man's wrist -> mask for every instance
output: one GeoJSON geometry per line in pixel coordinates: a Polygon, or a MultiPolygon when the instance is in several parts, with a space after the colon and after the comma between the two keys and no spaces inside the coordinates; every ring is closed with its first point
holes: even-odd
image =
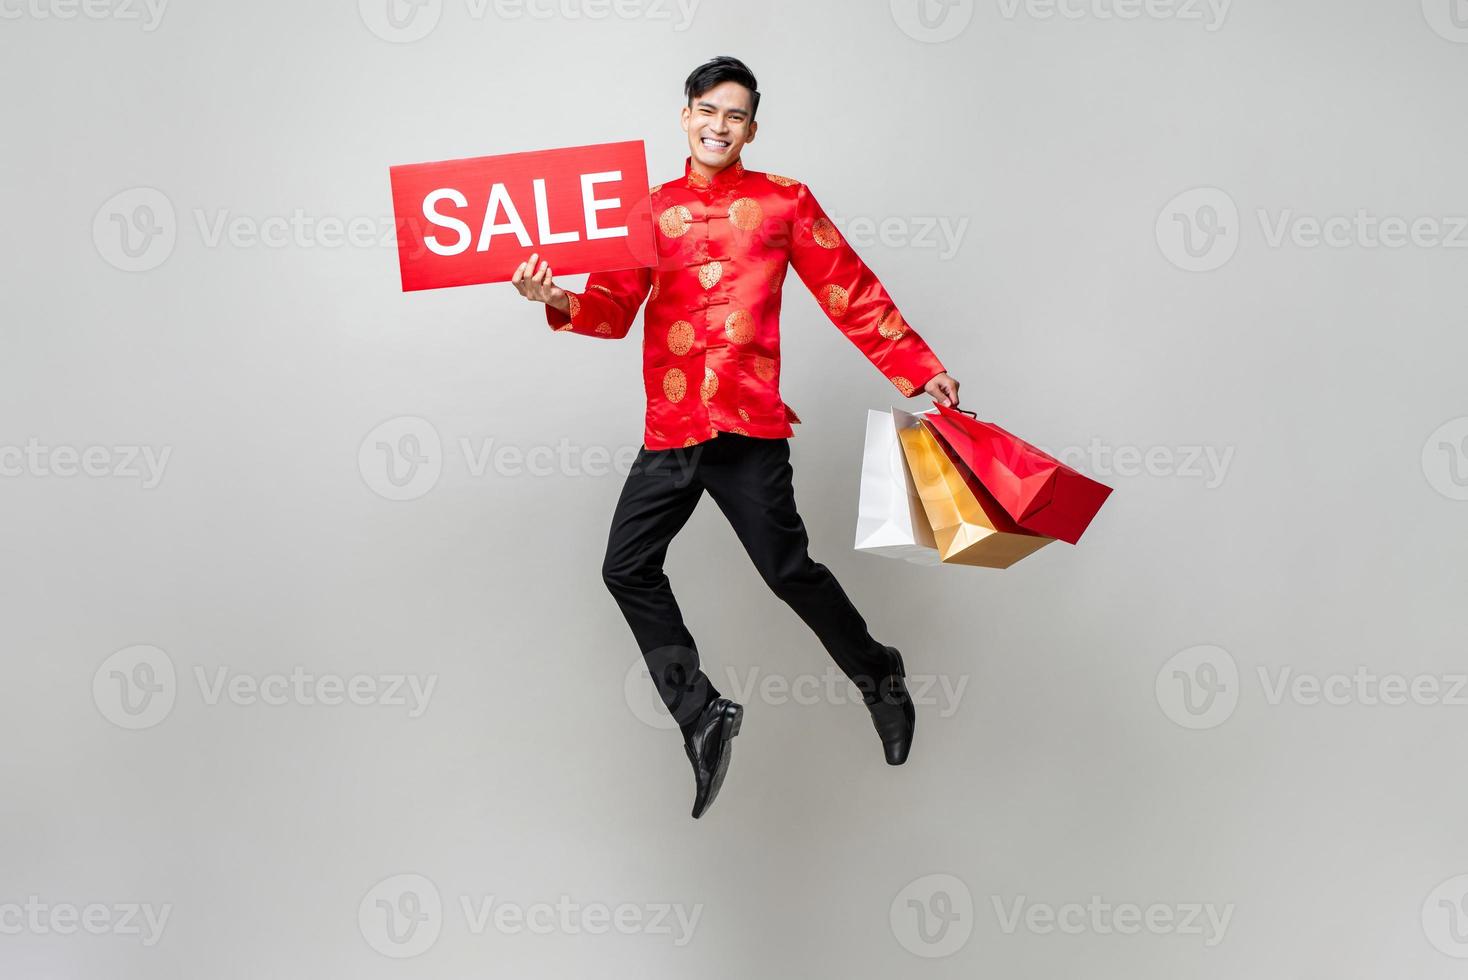
{"type": "Polygon", "coordinates": [[[564,305],[560,306],[548,299],[544,304],[545,314],[547,323],[552,329],[559,330],[570,329],[575,313],[575,297],[568,291],[563,290],[559,298],[564,305]]]}
{"type": "Polygon", "coordinates": [[[937,370],[929,374],[927,378],[918,389],[916,393],[920,393],[925,392],[930,384],[936,379],[943,376],[947,373],[941,366],[937,370]]]}

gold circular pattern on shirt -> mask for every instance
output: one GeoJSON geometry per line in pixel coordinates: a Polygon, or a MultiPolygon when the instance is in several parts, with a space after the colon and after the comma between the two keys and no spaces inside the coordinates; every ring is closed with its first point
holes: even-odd
{"type": "Polygon", "coordinates": [[[740,426],[734,426],[731,430],[732,433],[747,436],[748,434],[747,430],[740,426]]]}
{"type": "Polygon", "coordinates": [[[700,395],[703,402],[707,403],[713,398],[717,391],[719,384],[719,379],[715,372],[710,368],[706,367],[703,381],[700,390],[700,395]]]}
{"type": "Polygon", "coordinates": [[[663,234],[671,238],[677,238],[688,232],[692,217],[692,213],[686,206],[676,205],[665,210],[659,217],[659,227],[663,234]]]}
{"type": "Polygon", "coordinates": [[[568,298],[569,308],[568,313],[570,320],[574,321],[578,315],[580,310],[580,302],[578,298],[575,294],[567,293],[568,298]]]}
{"type": "Polygon", "coordinates": [[[822,288],[818,295],[820,303],[833,318],[843,316],[847,311],[849,303],[849,295],[846,289],[836,284],[828,284],[822,288]]]}
{"type": "Polygon", "coordinates": [[[649,296],[649,302],[656,300],[660,292],[661,284],[660,275],[655,272],[653,279],[649,296]]]}
{"type": "Polygon", "coordinates": [[[761,356],[757,356],[754,360],[754,369],[757,377],[762,380],[768,382],[774,378],[776,371],[776,362],[772,358],[761,356]]]}
{"type": "Polygon", "coordinates": [[[609,296],[613,295],[610,288],[601,284],[592,284],[589,288],[601,291],[602,292],[609,296]]]}
{"type": "Polygon", "coordinates": [[[736,344],[744,344],[750,342],[754,336],[754,323],[752,315],[747,310],[736,310],[727,317],[725,325],[726,334],[729,342],[736,344]]]}
{"type": "Polygon", "coordinates": [[[612,334],[612,329],[609,322],[604,321],[595,326],[595,333],[599,335],[608,336],[612,334]]]}
{"type": "Polygon", "coordinates": [[[896,376],[890,379],[904,397],[909,397],[913,395],[915,388],[912,382],[908,379],[902,376],[896,376]]]}
{"type": "Polygon", "coordinates": [[[776,174],[767,173],[766,176],[770,181],[780,186],[789,187],[799,182],[794,179],[776,174]]]}
{"type": "Polygon", "coordinates": [[[716,260],[711,260],[698,268],[698,278],[701,285],[704,289],[709,289],[719,282],[722,274],[722,264],[716,260]]]}
{"type": "Polygon", "coordinates": [[[668,370],[663,377],[662,386],[665,395],[671,402],[680,402],[685,395],[687,388],[687,380],[683,371],[676,367],[668,370]]]}
{"type": "Polygon", "coordinates": [[[663,188],[663,184],[658,184],[650,187],[649,191],[649,195],[654,195],[660,192],[663,188]]]}
{"type": "Polygon", "coordinates": [[[762,209],[758,201],[750,197],[745,197],[736,200],[729,205],[728,216],[730,223],[742,231],[751,231],[759,227],[763,218],[762,209]]]}
{"type": "Polygon", "coordinates": [[[775,293],[779,292],[782,288],[787,268],[783,262],[770,263],[767,281],[770,292],[775,293]]]}
{"type": "Polygon", "coordinates": [[[692,437],[687,437],[682,445],[685,449],[693,446],[697,444],[697,440],[692,437]]]}
{"type": "Polygon", "coordinates": [[[877,329],[880,335],[886,339],[894,341],[901,338],[907,331],[908,326],[896,308],[890,308],[882,317],[878,323],[877,329]]]}
{"type": "Polygon", "coordinates": [[[841,245],[842,240],[838,231],[830,221],[823,217],[815,220],[812,225],[812,237],[819,246],[829,249],[834,249],[841,245]]]}
{"type": "Polygon", "coordinates": [[[738,414],[742,420],[747,422],[750,421],[750,416],[746,409],[741,407],[737,409],[738,414]]]}
{"type": "Polygon", "coordinates": [[[682,320],[674,322],[669,328],[667,335],[667,346],[670,352],[678,356],[686,355],[691,348],[694,338],[694,329],[691,323],[687,321],[682,320]]]}

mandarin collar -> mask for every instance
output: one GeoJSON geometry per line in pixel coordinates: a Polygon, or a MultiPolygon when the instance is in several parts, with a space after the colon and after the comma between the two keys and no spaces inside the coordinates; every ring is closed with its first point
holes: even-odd
{"type": "Polygon", "coordinates": [[[743,177],[745,170],[741,160],[737,160],[717,173],[712,178],[708,178],[692,168],[692,157],[688,156],[685,161],[685,179],[688,186],[696,190],[705,190],[733,186],[743,177]]]}

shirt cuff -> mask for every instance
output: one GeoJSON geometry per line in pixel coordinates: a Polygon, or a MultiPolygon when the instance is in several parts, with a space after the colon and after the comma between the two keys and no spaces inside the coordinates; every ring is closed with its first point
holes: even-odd
{"type": "Polygon", "coordinates": [[[915,397],[924,393],[927,384],[934,378],[947,371],[941,363],[934,359],[921,365],[909,366],[909,373],[905,376],[893,376],[888,379],[904,397],[915,397]]]}
{"type": "Polygon", "coordinates": [[[573,316],[579,304],[579,298],[576,293],[566,292],[570,303],[570,312],[563,312],[548,303],[544,306],[548,326],[554,330],[564,330],[571,326],[573,316]]]}

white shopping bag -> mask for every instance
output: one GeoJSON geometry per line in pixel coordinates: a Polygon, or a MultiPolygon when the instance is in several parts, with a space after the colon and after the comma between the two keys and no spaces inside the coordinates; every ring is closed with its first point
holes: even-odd
{"type": "Polygon", "coordinates": [[[916,564],[933,565],[941,564],[934,536],[911,476],[897,435],[900,424],[916,424],[916,420],[904,413],[902,422],[890,411],[869,410],[863,455],[855,545],[856,550],[902,559],[916,564]]]}

